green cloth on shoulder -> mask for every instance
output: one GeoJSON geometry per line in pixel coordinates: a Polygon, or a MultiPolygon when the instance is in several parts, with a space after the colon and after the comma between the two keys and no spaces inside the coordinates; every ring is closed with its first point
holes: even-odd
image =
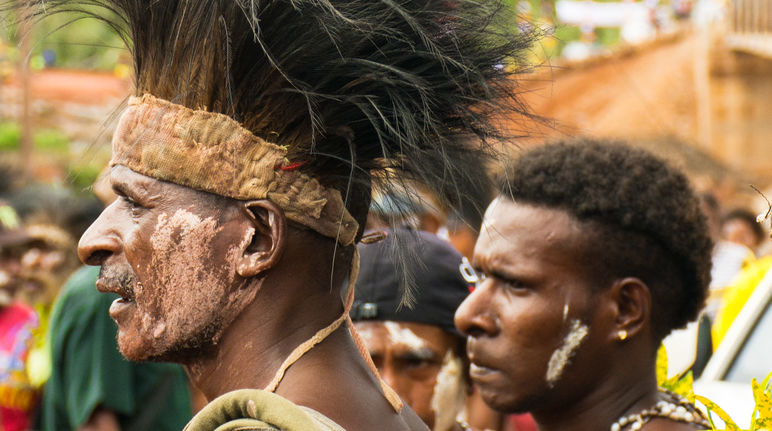
{"type": "Polygon", "coordinates": [[[39,421],[42,429],[48,431],[65,431],[75,429],[87,421],[98,406],[115,412],[123,431],[140,430],[179,431],[192,416],[187,378],[179,365],[158,363],[132,363],[123,358],[118,350],[116,340],[117,326],[108,313],[110,305],[117,295],[98,293],[95,286],[100,267],[84,267],[74,274],[65,285],[54,307],[50,324],[50,337],[52,356],[52,374],[44,389],[39,421]]]}
{"type": "Polygon", "coordinates": [[[287,399],[268,391],[249,389],[243,389],[224,394],[211,402],[195,416],[183,431],[337,431],[345,431],[344,429],[322,414],[312,409],[296,405],[287,399]]]}

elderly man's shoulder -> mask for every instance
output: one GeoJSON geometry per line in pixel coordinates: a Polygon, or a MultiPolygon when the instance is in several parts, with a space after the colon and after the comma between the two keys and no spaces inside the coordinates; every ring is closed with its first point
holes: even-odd
{"type": "MultiPolygon", "coordinates": [[[[277,394],[261,390],[244,389],[227,393],[212,401],[193,418],[183,431],[195,431],[215,429],[230,430],[238,430],[325,431],[359,431],[357,426],[345,428],[326,415],[314,409],[298,405],[277,394]]],[[[383,418],[388,430],[421,431],[428,430],[421,420],[409,409],[403,409],[396,422],[401,422],[402,426],[393,426],[393,418],[383,418]]],[[[376,429],[370,424],[368,429],[376,429]]],[[[342,410],[348,406],[340,406],[342,410]]]]}

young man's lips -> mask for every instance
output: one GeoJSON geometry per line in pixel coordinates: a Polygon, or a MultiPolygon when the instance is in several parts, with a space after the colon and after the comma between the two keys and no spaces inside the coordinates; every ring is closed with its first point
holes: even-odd
{"type": "Polygon", "coordinates": [[[489,367],[472,362],[470,365],[469,374],[470,376],[475,382],[484,381],[493,377],[500,372],[499,371],[489,367]]]}

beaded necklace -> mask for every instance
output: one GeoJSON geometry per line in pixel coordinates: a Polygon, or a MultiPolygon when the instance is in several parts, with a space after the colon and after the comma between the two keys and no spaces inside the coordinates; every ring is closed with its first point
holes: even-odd
{"type": "Polygon", "coordinates": [[[666,396],[669,400],[660,400],[653,406],[636,413],[621,417],[611,425],[610,431],[622,431],[628,429],[631,431],[638,431],[648,422],[652,419],[659,417],[668,419],[679,422],[698,424],[709,429],[710,425],[699,410],[691,403],[681,396],[669,391],[659,388],[659,391],[666,396]]]}

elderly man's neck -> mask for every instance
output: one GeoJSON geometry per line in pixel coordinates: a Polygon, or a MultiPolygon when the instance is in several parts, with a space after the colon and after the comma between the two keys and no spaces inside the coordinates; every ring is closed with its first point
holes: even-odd
{"type": "MultiPolygon", "coordinates": [[[[319,330],[327,326],[342,314],[343,308],[338,289],[326,290],[308,287],[319,280],[306,280],[300,273],[297,277],[280,277],[287,281],[272,281],[270,276],[262,283],[256,297],[224,332],[214,351],[205,357],[192,358],[184,364],[194,384],[210,400],[229,391],[244,388],[263,389],[269,384],[285,359],[293,349],[311,337],[319,330]]],[[[287,373],[303,366],[305,355],[287,373]]],[[[332,337],[323,343],[336,343],[339,337],[332,337]]],[[[307,354],[313,356],[313,350],[307,354]]]]}

